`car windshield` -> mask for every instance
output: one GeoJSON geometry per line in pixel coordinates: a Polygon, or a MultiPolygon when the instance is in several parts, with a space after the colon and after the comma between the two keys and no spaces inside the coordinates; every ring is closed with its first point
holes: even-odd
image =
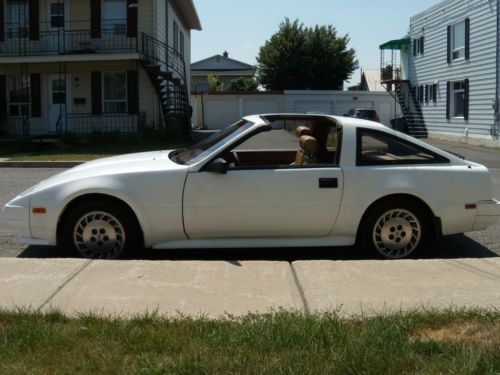
{"type": "Polygon", "coordinates": [[[230,141],[251,127],[253,123],[243,120],[242,120],[217,133],[216,133],[195,145],[189,148],[177,150],[170,154],[171,160],[179,164],[186,165],[191,165],[203,158],[206,152],[212,149],[224,140],[226,142],[230,141]]]}

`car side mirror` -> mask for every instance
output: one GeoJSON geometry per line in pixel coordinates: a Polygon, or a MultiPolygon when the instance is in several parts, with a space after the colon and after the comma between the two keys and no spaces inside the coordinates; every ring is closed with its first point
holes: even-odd
{"type": "Polygon", "coordinates": [[[217,158],[219,159],[214,160],[207,165],[204,170],[208,172],[216,173],[221,174],[227,174],[228,168],[228,164],[226,160],[222,158],[217,158]]]}

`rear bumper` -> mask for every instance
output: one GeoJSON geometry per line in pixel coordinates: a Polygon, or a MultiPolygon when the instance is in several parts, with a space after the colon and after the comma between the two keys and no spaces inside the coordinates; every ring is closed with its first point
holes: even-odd
{"type": "Polygon", "coordinates": [[[496,200],[490,200],[488,201],[482,201],[478,202],[477,207],[476,216],[473,227],[473,231],[477,231],[486,229],[490,226],[495,224],[499,222],[500,218],[500,202],[496,200]]]}

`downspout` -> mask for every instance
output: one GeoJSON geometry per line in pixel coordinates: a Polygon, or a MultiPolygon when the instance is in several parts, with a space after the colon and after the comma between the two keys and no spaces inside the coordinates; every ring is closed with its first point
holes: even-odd
{"type": "Polygon", "coordinates": [[[499,96],[500,94],[500,0],[497,0],[496,11],[497,24],[497,28],[496,51],[496,89],[494,101],[494,106],[495,110],[494,117],[494,123],[491,130],[491,135],[498,140],[499,134],[500,110],[499,106],[500,106],[499,96]]]}

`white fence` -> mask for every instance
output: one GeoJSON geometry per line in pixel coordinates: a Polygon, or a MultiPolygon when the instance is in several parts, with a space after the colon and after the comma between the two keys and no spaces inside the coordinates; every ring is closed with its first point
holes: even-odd
{"type": "Polygon", "coordinates": [[[345,114],[351,109],[375,109],[379,115],[383,124],[390,125],[390,120],[400,115],[400,109],[392,96],[385,92],[319,91],[285,91],[284,93],[274,94],[265,93],[257,94],[229,94],[223,93],[199,95],[192,95],[193,115],[192,122],[195,127],[210,129],[222,129],[248,115],[266,113],[317,113],[337,115],[341,116],[345,114]]]}

